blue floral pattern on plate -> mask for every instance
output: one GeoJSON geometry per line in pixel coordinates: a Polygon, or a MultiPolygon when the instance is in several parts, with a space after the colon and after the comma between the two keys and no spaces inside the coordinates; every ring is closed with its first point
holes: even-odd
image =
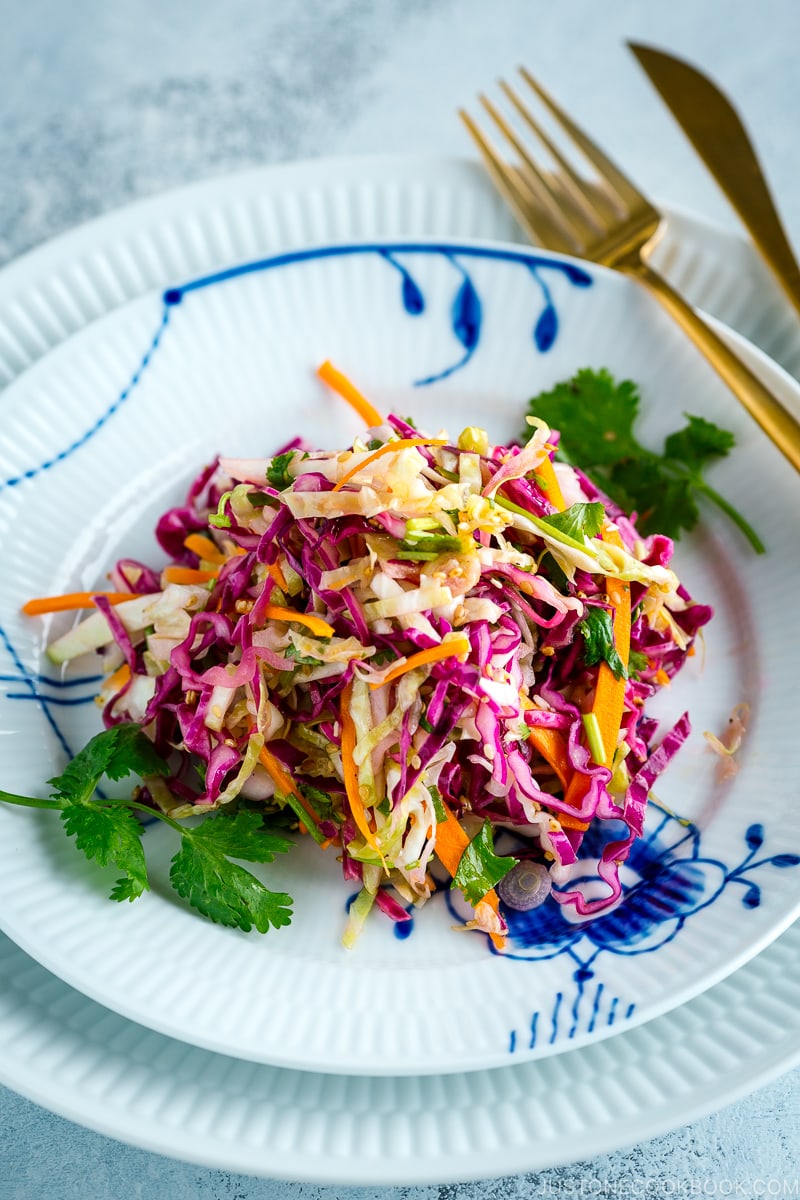
{"type": "Polygon", "coordinates": [[[167,290],[163,293],[163,308],[158,326],[128,384],[100,416],[67,445],[40,462],[0,482],[0,491],[19,486],[56,467],[84,447],[130,399],[163,342],[169,328],[172,311],[195,292],[221,285],[250,274],[276,270],[312,260],[357,255],[379,255],[401,275],[400,302],[408,316],[421,316],[427,308],[424,293],[398,255],[433,255],[451,264],[457,281],[451,308],[451,329],[462,353],[458,359],[434,374],[414,381],[414,386],[429,386],[465,367],[476,351],[480,341],[483,316],[482,305],[474,280],[461,259],[493,259],[521,265],[530,273],[537,286],[542,305],[535,318],[532,334],[533,345],[541,354],[549,350],[557,339],[559,320],[545,272],[552,271],[564,276],[574,287],[591,286],[592,276],[579,265],[536,253],[492,247],[450,246],[422,243],[344,245],[297,251],[239,265],[167,290]]]}
{"type": "MultiPolygon", "coordinates": [[[[550,1012],[534,1011],[528,1031],[511,1030],[508,1047],[511,1053],[525,1046],[533,1049],[539,1038],[575,1037],[581,1030],[591,1034],[600,1021],[612,1027],[618,1019],[632,1018],[636,1006],[611,993],[607,984],[597,977],[606,956],[650,954],[677,937],[690,917],[714,903],[732,884],[744,888],[740,899],[746,910],[760,906],[761,886],[752,876],[767,867],[782,869],[800,866],[800,854],[786,853],[757,857],[765,839],[763,825],[754,823],[744,832],[744,856],[734,867],[702,854],[702,833],[698,827],[650,801],[647,832],[633,847],[626,863],[623,899],[613,911],[592,920],[578,923],[567,918],[562,907],[553,900],[529,912],[505,911],[509,927],[508,947],[503,955],[523,962],[566,956],[575,963],[573,993],[557,992],[550,1012]]],[[[587,856],[598,856],[601,848],[597,833],[590,829],[583,843],[587,856]]],[[[602,840],[616,835],[607,829],[602,840]]]]}

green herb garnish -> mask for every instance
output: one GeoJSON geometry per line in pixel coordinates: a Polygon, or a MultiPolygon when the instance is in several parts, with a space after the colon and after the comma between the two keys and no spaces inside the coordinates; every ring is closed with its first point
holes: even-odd
{"type": "Polygon", "coordinates": [[[634,677],[638,677],[642,671],[648,667],[649,661],[646,654],[632,649],[629,653],[628,672],[629,676],[634,677]]]}
{"type": "Polygon", "coordinates": [[[587,666],[595,665],[602,661],[606,662],[616,679],[627,678],[628,672],[615,647],[612,615],[607,609],[593,605],[586,607],[586,614],[583,620],[579,623],[578,628],[584,639],[584,660],[587,666]]]}
{"type": "Polygon", "coordinates": [[[557,455],[564,461],[579,467],[627,512],[638,512],[638,527],[645,536],[656,531],[676,538],[695,527],[700,516],[696,498],[703,495],[729,515],[757,553],[764,553],[764,544],[743,515],[708,484],[702,473],[708,464],[727,455],[734,445],[734,435],[701,417],[684,414],[689,424],[666,438],[662,455],[643,447],[634,434],[633,427],[639,412],[640,397],[636,385],[629,381],[617,382],[607,370],[582,369],[571,379],[530,400],[529,413],[541,418],[562,435],[557,455]]]}
{"type": "Polygon", "coordinates": [[[254,927],[260,932],[291,923],[291,896],[269,891],[260,880],[231,859],[268,863],[291,847],[292,841],[264,829],[261,813],[243,810],[231,815],[221,811],[191,830],[169,816],[133,798],[113,799],[96,796],[96,788],[104,775],[115,781],[133,774],[143,777],[169,774],[169,770],[139,726],[128,722],[96,735],[50,783],[52,791],[49,799],[16,795],[0,790],[0,802],[57,811],[68,834],[86,857],[103,867],[113,865],[123,873],[111,891],[111,899],[132,901],[150,888],[141,833],[144,828],[135,815],[137,810],[162,821],[180,834],[180,848],[171,860],[170,881],[179,894],[210,920],[248,932],[254,927]]]}
{"type": "Polygon", "coordinates": [[[288,474],[287,468],[294,456],[295,451],[289,451],[276,456],[271,460],[266,472],[267,482],[277,490],[282,490],[290,486],[293,482],[293,477],[288,474]]]}
{"type": "Polygon", "coordinates": [[[300,788],[303,796],[320,819],[334,822],[336,819],[332,799],[329,794],[311,785],[301,783],[300,788]]]}
{"type": "Polygon", "coordinates": [[[605,512],[602,504],[598,502],[588,503],[578,501],[561,512],[557,512],[542,518],[544,522],[580,543],[581,536],[592,537],[599,532],[605,520],[605,512]]]}
{"type": "Polygon", "coordinates": [[[516,857],[500,857],[495,854],[491,823],[486,819],[478,832],[463,852],[450,887],[461,889],[466,899],[474,906],[517,864],[516,857]]]}

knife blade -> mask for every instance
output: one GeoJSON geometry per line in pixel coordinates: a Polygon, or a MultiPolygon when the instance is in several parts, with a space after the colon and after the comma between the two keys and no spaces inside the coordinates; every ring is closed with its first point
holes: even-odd
{"type": "Polygon", "coordinates": [[[713,81],[688,63],[663,51],[629,41],[628,45],[657,91],[742,220],[756,246],[777,278],[795,309],[800,313],[800,269],[771,196],[765,177],[750,138],[735,108],[713,81]]]}

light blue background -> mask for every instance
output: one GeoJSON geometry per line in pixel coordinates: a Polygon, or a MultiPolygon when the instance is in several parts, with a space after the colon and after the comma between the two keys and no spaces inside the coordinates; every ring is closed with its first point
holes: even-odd
{"type": "MultiPolygon", "coordinates": [[[[0,46],[0,263],[81,221],[167,187],[244,167],[324,154],[400,151],[471,152],[454,110],[524,61],[650,193],[736,229],[736,219],[622,45],[626,38],[662,45],[704,66],[736,99],[758,146],[794,241],[800,246],[800,94],[797,59],[800,25],[798,0],[560,0],[216,0],[25,0],[3,0],[0,46]]],[[[661,1196],[792,1194],[797,1185],[800,1114],[800,1073],[796,1072],[719,1114],[629,1151],[533,1176],[448,1188],[369,1190],[370,1195],[411,1200],[486,1200],[490,1197],[661,1196]]],[[[363,1195],[367,1192],[261,1181],[173,1162],[87,1132],[0,1088],[0,1200],[103,1200],[116,1196],[141,1200],[271,1200],[363,1195]]]]}

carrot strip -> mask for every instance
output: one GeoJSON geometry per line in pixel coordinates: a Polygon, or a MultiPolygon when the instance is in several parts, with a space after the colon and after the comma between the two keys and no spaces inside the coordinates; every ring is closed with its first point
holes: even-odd
{"type": "Polygon", "coordinates": [[[436,439],[414,438],[406,438],[385,443],[356,466],[352,468],[337,482],[332,490],[337,492],[358,473],[373,462],[388,453],[420,446],[443,446],[447,444],[446,440],[436,439]]]}
{"type": "Polygon", "coordinates": [[[383,417],[358,390],[345,375],[336,369],[327,359],[320,366],[317,371],[318,376],[352,406],[364,421],[367,427],[375,427],[383,424],[383,417]]]}
{"type": "Polygon", "coordinates": [[[436,836],[435,853],[450,875],[454,876],[464,852],[469,844],[470,839],[449,806],[442,800],[442,807],[445,813],[445,820],[436,825],[436,836]]]}
{"type": "MultiPolygon", "coordinates": [[[[604,661],[600,666],[597,686],[592,709],[597,719],[606,753],[605,765],[610,767],[614,757],[623,713],[626,678],[617,679],[604,661]]],[[[614,611],[614,641],[617,652],[626,668],[629,662],[631,622],[630,586],[622,581],[607,577],[605,582],[608,597],[614,611]]],[[[616,530],[607,530],[602,535],[604,541],[619,547],[624,546],[616,530]]]]}
{"type": "Polygon", "coordinates": [[[564,511],[566,505],[551,459],[546,456],[538,466],[534,473],[542,484],[547,498],[558,511],[564,511]]]}
{"type": "Polygon", "coordinates": [[[463,636],[451,639],[436,646],[417,652],[398,664],[389,671],[382,681],[378,682],[369,681],[372,688],[377,688],[393,681],[404,674],[418,667],[467,653],[471,647],[467,636],[463,636]]]}
{"type": "Polygon", "coordinates": [[[279,620],[298,623],[307,626],[316,636],[332,637],[335,631],[331,625],[321,618],[312,614],[301,613],[286,607],[267,604],[263,611],[266,617],[279,620]]]}
{"type": "Polygon", "coordinates": [[[127,663],[123,663],[113,674],[108,677],[103,686],[103,690],[117,692],[127,683],[130,678],[130,668],[127,663]]]}
{"type": "MultiPolygon", "coordinates": [[[[602,662],[599,669],[597,685],[591,711],[596,717],[606,755],[604,765],[610,767],[613,761],[623,713],[626,682],[624,677],[617,679],[606,663],[602,662]]],[[[625,667],[629,662],[631,621],[630,585],[607,576],[605,581],[608,598],[613,608],[614,637],[615,647],[625,667]]],[[[588,776],[575,772],[564,798],[575,807],[579,806],[588,789],[588,776]]],[[[601,535],[603,540],[621,548],[623,544],[617,530],[605,529],[601,535]]]]}
{"type": "Polygon", "coordinates": [[[192,533],[184,541],[184,546],[203,560],[214,564],[221,565],[227,561],[225,556],[210,538],[200,534],[192,533]]]}
{"type": "MultiPolygon", "coordinates": [[[[469,837],[448,805],[442,799],[441,803],[445,813],[445,820],[437,824],[436,829],[435,854],[450,875],[454,877],[463,854],[470,842],[469,837]]],[[[490,889],[482,898],[483,902],[487,903],[495,913],[499,913],[499,899],[494,889],[490,889]]],[[[505,939],[501,934],[489,933],[495,948],[502,949],[505,944],[505,939]]]]}
{"type": "Polygon", "coordinates": [[[562,785],[566,789],[573,773],[563,738],[558,730],[533,726],[529,726],[528,740],[556,773],[562,785]]]}
{"type": "Polygon", "coordinates": [[[662,669],[658,669],[654,675],[654,679],[661,687],[670,685],[670,679],[666,672],[662,669]]]}
{"type": "Polygon", "coordinates": [[[194,533],[188,536],[184,541],[184,546],[203,560],[212,564],[222,566],[232,558],[246,555],[247,551],[240,547],[234,546],[228,555],[220,550],[211,539],[203,535],[194,533]]]}
{"type": "Polygon", "coordinates": [[[70,610],[94,608],[94,596],[103,596],[112,605],[120,604],[130,600],[140,599],[144,594],[95,591],[65,594],[61,596],[36,598],[27,601],[22,607],[22,612],[30,616],[70,610]]]}
{"type": "Polygon", "coordinates": [[[578,818],[565,813],[559,812],[556,817],[563,828],[570,828],[584,831],[589,828],[590,822],[582,820],[578,818]]]}
{"type": "Polygon", "coordinates": [[[355,822],[366,841],[373,849],[379,850],[375,835],[369,824],[359,789],[358,774],[353,755],[357,741],[355,725],[350,711],[353,685],[351,681],[343,690],[341,697],[341,748],[343,776],[349,806],[355,822]]]}
{"type": "Polygon", "coordinates": [[[311,806],[306,800],[280,760],[264,745],[259,754],[259,759],[273,780],[276,786],[283,795],[291,794],[297,799],[314,824],[319,826],[319,818],[311,806]]]}
{"type": "Polygon", "coordinates": [[[277,585],[284,593],[288,593],[288,584],[278,562],[267,564],[267,570],[270,576],[277,585]]]}
{"type": "Polygon", "coordinates": [[[219,573],[218,569],[202,570],[172,565],[163,569],[162,576],[165,582],[183,585],[201,584],[216,579],[219,573]]]}

